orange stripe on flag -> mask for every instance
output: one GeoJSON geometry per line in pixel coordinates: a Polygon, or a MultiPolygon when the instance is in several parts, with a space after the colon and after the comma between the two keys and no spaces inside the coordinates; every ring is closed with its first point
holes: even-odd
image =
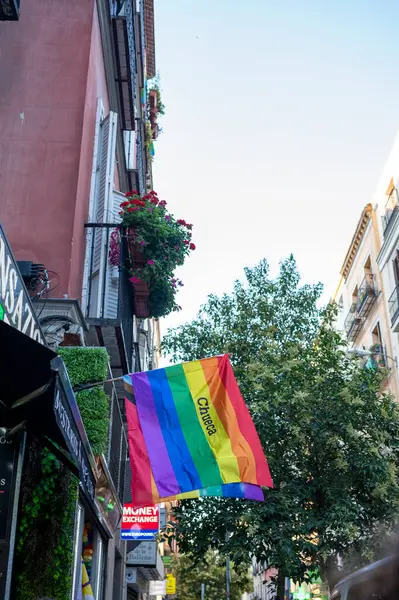
{"type": "Polygon", "coordinates": [[[235,410],[231,402],[219,373],[219,364],[217,358],[204,359],[200,361],[209,389],[212,402],[215,408],[227,434],[231,441],[232,450],[237,459],[241,481],[246,483],[257,484],[256,465],[255,459],[250,445],[242,433],[239,426],[235,410]]]}

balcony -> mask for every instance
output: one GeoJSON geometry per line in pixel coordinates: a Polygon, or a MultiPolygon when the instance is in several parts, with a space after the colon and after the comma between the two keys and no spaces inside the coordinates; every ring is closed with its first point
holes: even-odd
{"type": "Polygon", "coordinates": [[[124,407],[121,405],[115,385],[111,385],[109,390],[106,388],[107,393],[110,393],[112,400],[110,418],[110,435],[107,462],[109,469],[119,500],[123,504],[125,495],[126,475],[126,469],[128,458],[128,443],[124,424],[125,418],[124,407]]]}
{"type": "Polygon", "coordinates": [[[106,347],[110,355],[110,361],[113,377],[118,377],[124,374],[140,370],[140,355],[138,345],[135,339],[134,294],[134,289],[129,279],[129,273],[124,267],[127,250],[126,237],[120,225],[115,223],[90,223],[85,225],[87,237],[85,271],[85,282],[83,292],[83,305],[86,319],[89,329],[87,336],[89,345],[106,347]],[[120,267],[111,266],[109,259],[112,232],[119,229],[121,233],[120,256],[120,267]]]}
{"type": "Polygon", "coordinates": [[[134,108],[136,104],[137,96],[137,89],[136,74],[137,70],[136,55],[135,27],[133,5],[132,0],[128,0],[123,3],[122,8],[112,20],[113,26],[115,52],[116,56],[117,78],[116,80],[118,84],[121,108],[122,129],[126,131],[135,129],[135,119],[134,108]]]}
{"type": "Polygon", "coordinates": [[[399,284],[397,284],[391,296],[388,301],[389,312],[391,323],[391,327],[394,332],[399,332],[399,284]]]}
{"type": "Polygon", "coordinates": [[[396,203],[392,208],[387,209],[384,216],[382,217],[383,231],[384,238],[386,238],[389,234],[392,229],[394,224],[396,220],[396,216],[398,215],[399,211],[399,207],[396,203]]]}
{"type": "Polygon", "coordinates": [[[352,304],[344,325],[349,341],[354,342],[362,327],[363,324],[376,300],[378,293],[375,284],[375,279],[373,275],[367,274],[363,280],[358,290],[356,301],[352,304]]]}

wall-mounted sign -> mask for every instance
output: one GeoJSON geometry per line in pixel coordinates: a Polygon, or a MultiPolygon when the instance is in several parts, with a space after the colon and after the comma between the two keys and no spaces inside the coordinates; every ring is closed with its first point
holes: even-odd
{"type": "Polygon", "coordinates": [[[58,373],[54,401],[54,412],[57,424],[65,440],[67,446],[72,458],[79,470],[80,476],[80,483],[84,491],[90,500],[94,500],[95,492],[95,479],[96,467],[94,458],[87,437],[76,401],[65,366],[62,360],[57,357],[51,361],[52,368],[58,373]]]}
{"type": "Polygon", "coordinates": [[[160,519],[159,528],[162,529],[166,529],[167,521],[166,514],[166,510],[165,508],[161,508],[159,509],[160,519]]]}
{"type": "Polygon", "coordinates": [[[8,536],[9,513],[12,507],[12,492],[14,476],[16,466],[18,443],[13,440],[6,439],[6,430],[0,427],[0,540],[5,541],[8,536]]]}
{"type": "Polygon", "coordinates": [[[121,530],[121,539],[126,540],[154,540],[159,530],[159,508],[156,506],[151,506],[143,508],[135,509],[132,504],[125,504],[123,508],[123,512],[121,530]]]}
{"type": "Polygon", "coordinates": [[[126,564],[130,566],[134,566],[155,567],[157,564],[157,544],[154,540],[150,542],[128,542],[126,564]]]}
{"type": "Polygon", "coordinates": [[[22,278],[17,265],[7,241],[2,227],[0,225],[0,319],[19,330],[33,339],[38,342],[44,344],[44,340],[43,335],[29,296],[27,292],[22,278]]]}
{"type": "Polygon", "coordinates": [[[149,595],[152,596],[164,596],[166,593],[166,581],[150,581],[149,584],[149,595]]]}
{"type": "Polygon", "coordinates": [[[176,594],[176,578],[171,574],[167,574],[166,577],[166,594],[168,595],[172,595],[176,594]]]}

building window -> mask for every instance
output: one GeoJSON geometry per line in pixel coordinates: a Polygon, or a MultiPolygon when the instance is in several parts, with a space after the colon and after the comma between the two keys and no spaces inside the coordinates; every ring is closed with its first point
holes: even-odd
{"type": "Polygon", "coordinates": [[[385,206],[385,215],[382,217],[384,234],[385,235],[387,234],[392,224],[394,216],[398,213],[398,193],[392,178],[386,192],[387,200],[385,206]]]}

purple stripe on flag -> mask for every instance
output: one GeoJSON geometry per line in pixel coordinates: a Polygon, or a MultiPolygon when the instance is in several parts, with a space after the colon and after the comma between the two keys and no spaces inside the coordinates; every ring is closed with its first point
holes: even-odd
{"type": "Polygon", "coordinates": [[[254,500],[263,502],[264,500],[264,496],[263,491],[261,487],[253,484],[243,483],[242,483],[244,494],[244,498],[250,500],[254,500]]]}
{"type": "Polygon", "coordinates": [[[155,482],[160,496],[166,497],[178,494],[181,492],[168,454],[167,449],[162,433],[150,384],[146,373],[136,373],[131,375],[138,414],[155,482]]]}

